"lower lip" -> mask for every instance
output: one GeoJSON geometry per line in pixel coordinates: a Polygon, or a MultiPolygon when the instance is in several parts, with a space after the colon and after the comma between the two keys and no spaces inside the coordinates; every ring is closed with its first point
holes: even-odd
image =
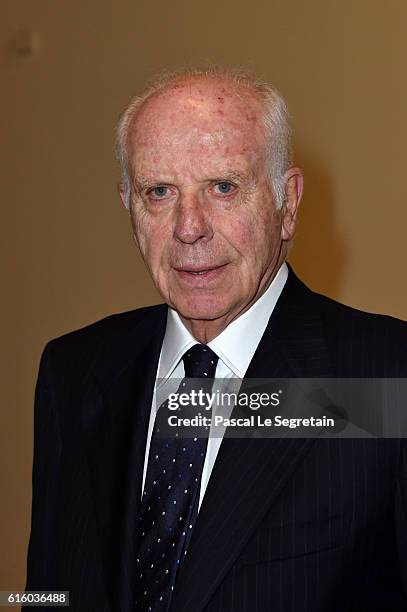
{"type": "Polygon", "coordinates": [[[227,264],[214,268],[199,274],[195,274],[187,271],[183,271],[177,270],[177,273],[180,278],[190,284],[195,285],[206,285],[207,283],[216,279],[220,276],[226,267],[227,264]]]}

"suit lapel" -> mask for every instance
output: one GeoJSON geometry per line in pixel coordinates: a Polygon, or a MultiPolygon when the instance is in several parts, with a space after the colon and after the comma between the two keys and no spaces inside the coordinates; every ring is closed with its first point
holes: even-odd
{"type": "MultiPolygon", "coordinates": [[[[314,443],[313,439],[278,438],[268,439],[237,439],[226,436],[222,442],[195,526],[189,549],[175,586],[171,608],[171,612],[201,611],[206,605],[254,531],[289,479],[304,459],[314,443]]],[[[244,378],[311,377],[321,377],[334,376],[324,339],[321,321],[314,296],[295,276],[290,269],[289,277],[260,343],[244,378]]]]}
{"type": "Polygon", "coordinates": [[[90,477],[106,578],[112,609],[123,611],[134,609],[134,579],[133,572],[136,566],[136,523],[141,492],[144,458],[148,425],[158,360],[165,330],[167,307],[161,306],[156,308],[127,334],[105,348],[106,360],[101,356],[95,371],[95,377],[83,405],[82,420],[86,442],[90,477]]]}

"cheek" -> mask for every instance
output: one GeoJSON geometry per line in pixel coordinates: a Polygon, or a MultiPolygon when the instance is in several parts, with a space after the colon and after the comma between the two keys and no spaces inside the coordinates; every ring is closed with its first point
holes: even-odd
{"type": "Polygon", "coordinates": [[[254,221],[253,233],[256,253],[263,261],[269,259],[279,248],[281,239],[280,234],[279,218],[277,213],[272,210],[266,209],[259,212],[254,221]]]}
{"type": "Polygon", "coordinates": [[[228,222],[224,224],[224,235],[227,240],[241,256],[243,265],[248,263],[252,268],[258,257],[258,256],[264,246],[265,241],[264,220],[252,215],[240,215],[239,217],[228,219],[228,222]]]}
{"type": "Polygon", "coordinates": [[[141,250],[145,242],[145,238],[148,232],[148,221],[146,216],[146,212],[143,205],[141,200],[137,198],[137,199],[133,196],[130,209],[133,231],[138,241],[141,250]]]}
{"type": "Polygon", "coordinates": [[[240,255],[240,273],[253,279],[258,277],[270,263],[277,252],[280,244],[280,231],[278,221],[278,215],[275,215],[272,209],[262,207],[254,210],[239,211],[239,215],[229,217],[227,221],[223,223],[223,233],[224,237],[240,255]]]}
{"type": "Polygon", "coordinates": [[[132,213],[132,221],[133,229],[137,239],[139,247],[144,259],[148,263],[150,268],[156,269],[162,260],[170,237],[170,224],[164,224],[148,214],[145,210],[137,210],[132,213]]]}

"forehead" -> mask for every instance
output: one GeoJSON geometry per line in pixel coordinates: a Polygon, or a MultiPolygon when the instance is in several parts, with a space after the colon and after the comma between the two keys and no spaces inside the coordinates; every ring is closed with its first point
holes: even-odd
{"type": "Polygon", "coordinates": [[[206,79],[197,79],[176,84],[165,90],[155,94],[144,103],[131,122],[127,142],[130,165],[136,174],[163,171],[170,173],[204,169],[215,170],[219,166],[230,166],[231,170],[246,170],[264,156],[265,151],[262,104],[250,89],[225,80],[206,79]]]}

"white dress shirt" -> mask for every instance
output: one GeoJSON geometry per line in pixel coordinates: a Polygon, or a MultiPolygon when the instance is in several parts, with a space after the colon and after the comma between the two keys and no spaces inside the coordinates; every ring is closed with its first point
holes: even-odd
{"type": "MultiPolygon", "coordinates": [[[[248,310],[231,322],[221,333],[207,344],[214,351],[219,358],[215,375],[217,379],[243,379],[265,330],[271,315],[288,277],[288,269],[284,262],[267,289],[248,310]]],[[[179,382],[185,375],[182,357],[186,351],[198,342],[186,328],[177,312],[173,308],[168,308],[167,323],[159,360],[148,429],[144,465],[142,492],[144,489],[150,444],[157,408],[166,397],[177,389],[179,382]]],[[[223,438],[218,433],[216,437],[209,433],[207,448],[201,481],[199,507],[200,508],[217,455],[223,438]]]]}

